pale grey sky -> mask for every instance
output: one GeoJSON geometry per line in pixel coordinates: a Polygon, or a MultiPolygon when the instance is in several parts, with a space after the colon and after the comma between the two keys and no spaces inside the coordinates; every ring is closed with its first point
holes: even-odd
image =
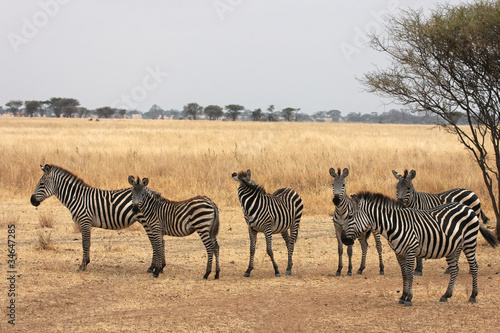
{"type": "MultiPolygon", "coordinates": [[[[428,9],[443,1],[375,0],[343,1],[329,0],[154,0],[149,1],[115,0],[58,0],[14,1],[0,0],[1,21],[0,106],[13,99],[28,100],[43,100],[53,97],[72,97],[90,109],[105,106],[113,106],[146,111],[155,103],[165,109],[181,109],[187,103],[196,102],[203,106],[241,104],[247,109],[266,108],[273,103],[278,111],[286,107],[301,108],[301,112],[312,113],[322,110],[338,109],[345,115],[350,112],[382,112],[394,106],[383,106],[389,101],[363,91],[362,85],[356,80],[376,65],[384,67],[385,59],[364,45],[366,32],[382,29],[385,13],[397,14],[398,10],[410,7],[428,9]]],[[[451,0],[451,5],[464,2],[451,0]]]]}

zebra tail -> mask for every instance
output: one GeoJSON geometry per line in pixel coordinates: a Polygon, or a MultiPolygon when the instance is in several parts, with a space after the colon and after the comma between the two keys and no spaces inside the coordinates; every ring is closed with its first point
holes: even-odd
{"type": "Polygon", "coordinates": [[[212,203],[214,210],[214,218],[213,222],[211,226],[210,233],[210,238],[212,239],[216,239],[217,236],[219,231],[219,212],[218,207],[214,204],[216,203],[212,203]]]}
{"type": "Polygon", "coordinates": [[[490,219],[488,218],[482,209],[481,208],[481,212],[480,212],[483,223],[486,224],[488,223],[490,219]]]}
{"type": "Polygon", "coordinates": [[[485,239],[492,247],[496,247],[499,243],[496,237],[482,224],[480,224],[480,231],[482,235],[485,239]]]}

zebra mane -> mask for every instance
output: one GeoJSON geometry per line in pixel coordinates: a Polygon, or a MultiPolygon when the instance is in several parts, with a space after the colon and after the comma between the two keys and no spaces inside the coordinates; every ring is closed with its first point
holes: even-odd
{"type": "Polygon", "coordinates": [[[147,187],[145,187],[146,193],[151,196],[153,200],[161,202],[164,202],[169,201],[163,197],[162,196],[160,193],[153,190],[147,187]]]}
{"type": "Polygon", "coordinates": [[[358,199],[381,204],[396,208],[405,208],[405,206],[399,201],[391,198],[385,195],[380,193],[376,193],[365,191],[364,191],[357,194],[358,199]]]}
{"type": "Polygon", "coordinates": [[[240,171],[237,176],[241,183],[245,185],[247,187],[262,194],[266,194],[266,190],[262,187],[257,184],[257,183],[253,181],[249,181],[246,179],[247,175],[247,172],[243,171],[240,171]]]}
{"type": "Polygon", "coordinates": [[[61,167],[53,165],[50,165],[50,166],[53,170],[57,170],[58,172],[63,173],[71,177],[74,183],[80,185],[89,186],[87,183],[73,173],[61,167]]]}

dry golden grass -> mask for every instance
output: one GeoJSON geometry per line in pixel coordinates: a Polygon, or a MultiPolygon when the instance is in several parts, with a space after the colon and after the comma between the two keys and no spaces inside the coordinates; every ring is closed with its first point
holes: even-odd
{"type": "MultiPolygon", "coordinates": [[[[18,259],[17,331],[236,332],[268,332],[397,331],[490,332],[496,330],[500,322],[496,315],[500,302],[500,260],[497,252],[480,237],[478,250],[479,274],[478,304],[467,304],[472,283],[464,257],[454,295],[446,305],[436,302],[447,287],[448,276],[443,275],[445,260],[424,261],[424,276],[415,279],[413,308],[404,308],[396,304],[402,288],[401,274],[392,251],[384,241],[385,276],[378,276],[378,258],[371,238],[366,269],[362,276],[334,276],[337,266],[337,243],[329,214],[333,212],[330,167],[348,167],[347,190],[351,193],[363,190],[378,191],[394,197],[396,181],[390,170],[417,169],[415,184],[418,190],[434,192],[455,187],[464,187],[475,191],[482,199],[488,215],[492,217],[491,206],[475,164],[452,135],[428,126],[346,124],[260,123],[189,121],[104,120],[98,123],[77,119],[2,119],[0,123],[2,158],[0,162],[0,197],[2,208],[0,219],[0,243],[6,244],[7,226],[15,221],[18,259]],[[165,239],[167,267],[157,280],[145,273],[151,261],[151,247],[142,227],[138,224],[120,232],[98,229],[92,229],[91,262],[84,273],[76,273],[82,257],[81,239],[68,211],[56,198],[50,198],[36,208],[31,206],[29,198],[42,174],[38,164],[56,164],[73,172],[90,185],[106,189],[129,187],[127,178],[130,174],[149,178],[151,186],[169,199],[180,200],[200,194],[209,196],[220,207],[221,280],[202,281],[207,256],[199,236],[165,239]],[[248,263],[248,234],[236,194],[237,185],[231,177],[231,171],[252,169],[254,179],[270,191],[286,186],[294,188],[304,200],[305,209],[294,257],[293,276],[275,278],[265,248],[263,235],[258,237],[254,271],[249,279],[241,278],[248,263]],[[39,250],[39,234],[48,235],[56,251],[39,250]],[[52,213],[53,229],[40,229],[39,216],[52,213]]],[[[283,240],[277,235],[272,243],[280,270],[285,270],[286,252],[283,240]]],[[[0,281],[0,306],[6,310],[6,280],[0,281]]],[[[2,310],[0,332],[12,331],[2,310]]],[[[353,258],[355,271],[360,263],[360,249],[356,243],[353,258]]]]}
{"type": "Polygon", "coordinates": [[[54,226],[54,217],[52,212],[50,211],[46,212],[41,212],[39,216],[39,224],[41,228],[53,228],[54,226]]]}

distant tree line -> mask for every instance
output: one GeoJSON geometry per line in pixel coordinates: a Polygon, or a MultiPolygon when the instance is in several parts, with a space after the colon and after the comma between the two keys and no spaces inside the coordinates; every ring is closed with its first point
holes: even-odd
{"type": "MultiPolygon", "coordinates": [[[[184,106],[182,111],[174,109],[166,110],[155,104],[145,113],[135,110],[120,109],[106,106],[90,110],[82,106],[77,99],[53,97],[44,101],[29,100],[31,101],[12,100],[5,104],[5,108],[0,106],[0,115],[8,112],[14,116],[19,117],[23,116],[28,117],[37,116],[41,117],[90,118],[128,118],[157,119],[185,119],[196,120],[201,118],[210,120],[251,121],[272,122],[276,121],[325,122],[345,122],[403,124],[439,124],[443,122],[438,116],[395,109],[379,114],[375,112],[368,113],[352,112],[343,116],[339,110],[318,111],[312,115],[301,113],[299,108],[287,107],[278,112],[272,104],[264,110],[260,108],[253,110],[247,110],[244,106],[236,104],[229,104],[224,106],[210,105],[204,107],[196,103],[189,103],[184,106]]],[[[455,116],[459,124],[467,124],[465,116],[458,112],[455,116]]]]}

